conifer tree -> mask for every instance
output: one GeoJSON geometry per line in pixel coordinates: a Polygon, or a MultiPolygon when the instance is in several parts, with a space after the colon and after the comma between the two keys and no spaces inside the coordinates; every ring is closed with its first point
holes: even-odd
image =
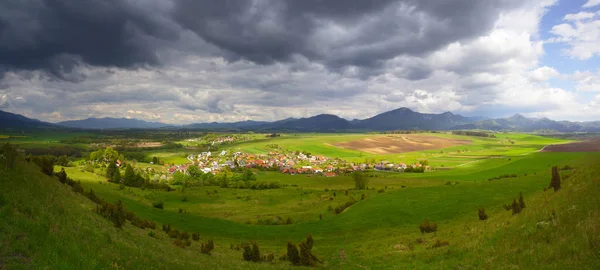
{"type": "Polygon", "coordinates": [[[522,191],[520,194],[519,201],[519,205],[521,209],[524,209],[526,206],[523,198],[522,191]]]}
{"type": "Polygon", "coordinates": [[[126,186],[132,186],[136,180],[136,176],[134,171],[131,165],[127,165],[124,177],[123,182],[126,186]]]}
{"type": "Polygon", "coordinates": [[[106,172],[106,176],[110,182],[119,182],[115,180],[114,179],[114,173],[117,169],[118,170],[115,163],[109,161],[109,165],[107,167],[106,172]]]}
{"type": "Polygon", "coordinates": [[[558,167],[557,166],[553,166],[552,169],[552,176],[550,184],[550,187],[552,187],[556,193],[561,187],[561,182],[560,175],[558,171],[558,167]]]}
{"type": "Polygon", "coordinates": [[[115,169],[113,173],[112,179],[111,177],[112,182],[116,183],[120,183],[121,181],[121,175],[118,169],[115,169]]]}
{"type": "Polygon", "coordinates": [[[520,213],[521,211],[520,205],[517,203],[516,199],[513,199],[512,208],[511,206],[513,215],[520,213]]]}

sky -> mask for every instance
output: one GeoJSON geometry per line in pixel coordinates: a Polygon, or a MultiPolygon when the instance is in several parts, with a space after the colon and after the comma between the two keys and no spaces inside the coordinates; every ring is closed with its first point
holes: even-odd
{"type": "Polygon", "coordinates": [[[97,117],[132,118],[174,124],[255,120],[271,121],[292,117],[306,117],[326,113],[350,119],[362,119],[403,106],[424,113],[451,112],[468,116],[505,117],[518,113],[531,117],[546,117],[556,120],[588,121],[600,119],[600,0],[301,0],[2,0],[0,4],[0,109],[51,122],[97,117]]]}

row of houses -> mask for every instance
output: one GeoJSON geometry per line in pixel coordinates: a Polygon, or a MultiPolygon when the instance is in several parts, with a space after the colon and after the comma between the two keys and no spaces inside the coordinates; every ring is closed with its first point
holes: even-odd
{"type": "MultiPolygon", "coordinates": [[[[183,172],[187,171],[188,166],[197,166],[205,173],[210,172],[214,174],[218,173],[225,168],[233,169],[239,167],[278,171],[284,174],[318,174],[330,177],[340,174],[349,173],[369,169],[373,169],[383,171],[402,171],[410,167],[414,168],[421,167],[421,164],[394,163],[383,161],[374,164],[364,163],[361,164],[349,163],[339,159],[332,159],[322,156],[318,156],[308,155],[304,153],[282,153],[272,152],[262,155],[257,155],[246,153],[239,151],[234,152],[232,151],[223,150],[219,152],[212,152],[208,151],[195,155],[193,154],[188,156],[189,163],[184,165],[175,166],[169,167],[169,173],[174,173],[178,171],[183,172]]],[[[424,170],[430,170],[429,166],[425,166],[424,170]]]]}

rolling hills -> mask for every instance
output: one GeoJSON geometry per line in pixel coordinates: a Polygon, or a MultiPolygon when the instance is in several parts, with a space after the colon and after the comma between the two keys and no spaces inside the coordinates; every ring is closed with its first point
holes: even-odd
{"type": "Polygon", "coordinates": [[[102,129],[170,129],[200,130],[241,131],[274,132],[358,132],[404,130],[481,130],[527,132],[600,132],[600,121],[588,122],[557,121],[546,118],[528,118],[520,114],[516,114],[508,118],[484,119],[480,117],[467,117],[449,112],[438,114],[419,113],[407,108],[400,108],[363,119],[348,120],[335,115],[324,114],[303,118],[290,118],[272,122],[251,120],[236,122],[225,122],[197,123],[185,125],[172,125],[135,119],[119,118],[90,118],[82,120],[65,121],[54,124],[32,119],[19,115],[0,111],[0,129],[39,128],[58,127],[93,130],[102,129]]]}

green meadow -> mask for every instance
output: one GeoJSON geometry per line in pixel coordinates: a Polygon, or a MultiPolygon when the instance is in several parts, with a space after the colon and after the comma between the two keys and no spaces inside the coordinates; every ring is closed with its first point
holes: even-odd
{"type": "MultiPolygon", "coordinates": [[[[426,135],[471,141],[471,144],[439,149],[380,155],[334,147],[335,143],[386,135],[364,134],[288,134],[268,139],[260,135],[253,135],[253,140],[225,145],[224,148],[256,154],[269,153],[273,144],[287,151],[306,151],[312,154],[358,162],[368,159],[409,162],[427,159],[436,170],[423,173],[407,173],[368,171],[363,173],[368,182],[368,190],[357,190],[352,176],[325,177],[313,175],[285,175],[277,172],[253,171],[259,181],[277,181],[282,188],[261,190],[226,188],[215,186],[173,186],[174,192],[127,187],[108,182],[100,169],[90,173],[81,166],[65,167],[67,175],[108,202],[121,201],[126,209],[141,218],[157,222],[156,230],[138,228],[128,223],[118,230],[111,222],[94,212],[95,204],[52,177],[46,176],[33,164],[20,160],[14,168],[1,168],[0,195],[0,268],[119,269],[298,269],[279,257],[286,254],[287,242],[299,243],[310,233],[314,239],[313,253],[322,261],[316,268],[336,269],[593,269],[600,265],[600,199],[597,195],[600,190],[600,153],[555,153],[538,151],[548,144],[567,143],[571,141],[518,133],[496,134],[496,139],[435,133],[426,135]],[[199,241],[186,248],[175,247],[171,238],[159,228],[165,223],[181,231],[200,233],[201,241],[214,240],[215,248],[210,255],[201,254],[199,241]],[[242,252],[229,247],[255,240],[263,254],[274,253],[275,261],[254,263],[243,261],[242,252]],[[544,190],[549,186],[552,166],[561,167],[562,190],[544,190]],[[519,198],[521,192],[527,207],[515,215],[503,208],[519,198]],[[423,234],[418,227],[425,220],[436,222],[437,232],[423,234]],[[333,209],[349,201],[356,202],[337,215],[333,209]],[[265,220],[289,220],[288,224],[266,225],[265,220]],[[484,208],[489,218],[483,221],[478,218],[478,208],[484,208]],[[162,202],[162,209],[154,207],[157,202],[162,202]]],[[[178,149],[144,150],[146,157],[158,156],[173,163],[186,163],[185,155],[202,151],[188,146],[178,149]]],[[[137,168],[148,168],[149,163],[137,162],[137,168]]],[[[156,170],[164,169],[163,165],[151,167],[156,170]]]]}

